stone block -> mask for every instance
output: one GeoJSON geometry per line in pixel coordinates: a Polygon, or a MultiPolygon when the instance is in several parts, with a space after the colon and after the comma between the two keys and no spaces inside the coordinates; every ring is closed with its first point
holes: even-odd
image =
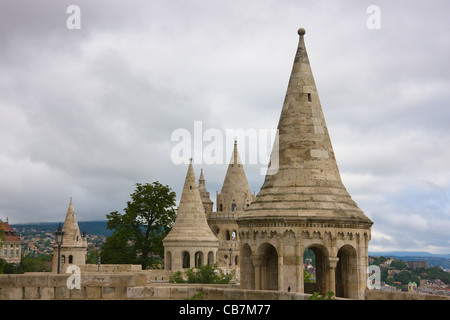
{"type": "Polygon", "coordinates": [[[19,287],[47,287],[48,285],[48,275],[40,274],[36,275],[28,274],[20,274],[22,275],[17,275],[17,279],[16,286],[19,287]]]}
{"type": "Polygon", "coordinates": [[[23,295],[23,288],[13,287],[6,287],[0,289],[0,299],[3,300],[18,300],[22,299],[23,295]]]}
{"type": "Polygon", "coordinates": [[[66,286],[62,286],[60,287],[55,287],[54,290],[54,299],[59,299],[63,300],[70,299],[70,291],[66,286]]]}
{"type": "Polygon", "coordinates": [[[158,287],[154,287],[154,297],[158,299],[169,299],[171,290],[170,291],[170,287],[162,286],[156,286],[158,287]]]}
{"type": "Polygon", "coordinates": [[[54,299],[55,297],[54,298],[55,291],[53,287],[44,287],[40,288],[41,292],[40,291],[41,297],[41,299],[46,300],[54,299]]]}
{"type": "Polygon", "coordinates": [[[189,287],[175,286],[171,288],[170,295],[170,299],[184,299],[188,298],[189,291],[189,287]]]}
{"type": "Polygon", "coordinates": [[[86,299],[101,299],[102,297],[102,292],[101,287],[96,287],[92,286],[90,287],[86,287],[86,299]]]}
{"type": "Polygon", "coordinates": [[[114,299],[115,297],[116,292],[116,288],[114,287],[103,287],[101,288],[102,292],[102,299],[114,299]]]}
{"type": "Polygon", "coordinates": [[[67,287],[67,280],[69,276],[68,274],[49,274],[47,278],[48,283],[47,286],[50,287],[67,287]]]}
{"type": "Polygon", "coordinates": [[[70,299],[74,299],[79,300],[84,299],[86,298],[85,291],[86,293],[86,288],[84,287],[79,288],[81,289],[70,289],[70,299]]]}
{"type": "Polygon", "coordinates": [[[12,287],[16,286],[17,280],[17,275],[9,274],[5,275],[0,275],[0,288],[8,287],[12,287]]]}
{"type": "MultiPolygon", "coordinates": [[[[118,286],[127,287],[131,287],[136,285],[135,281],[136,277],[135,275],[131,274],[110,274],[109,277],[108,286],[114,287],[118,286]]],[[[138,280],[139,284],[144,285],[146,284],[146,280],[145,276],[144,278],[138,276],[138,280]]]]}

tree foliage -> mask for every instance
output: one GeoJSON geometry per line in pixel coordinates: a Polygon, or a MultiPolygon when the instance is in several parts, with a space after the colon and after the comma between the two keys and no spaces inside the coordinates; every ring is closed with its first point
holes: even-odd
{"type": "Polygon", "coordinates": [[[158,257],[163,257],[164,251],[162,241],[170,230],[175,220],[176,214],[176,194],[168,187],[156,181],[151,184],[143,184],[137,183],[135,191],[131,195],[131,200],[128,202],[123,214],[116,211],[112,212],[106,216],[108,220],[107,225],[108,229],[114,231],[112,235],[107,238],[106,243],[102,246],[101,259],[102,263],[111,263],[118,264],[122,263],[133,264],[140,264],[145,268],[148,266],[154,266],[158,261],[158,257]]]}
{"type": "Polygon", "coordinates": [[[186,269],[183,276],[183,272],[179,271],[174,272],[169,278],[169,282],[174,283],[185,283],[218,284],[228,284],[233,278],[235,274],[234,270],[227,274],[224,273],[221,269],[217,268],[217,264],[213,266],[205,265],[199,267],[195,269],[194,268],[186,269]]]}

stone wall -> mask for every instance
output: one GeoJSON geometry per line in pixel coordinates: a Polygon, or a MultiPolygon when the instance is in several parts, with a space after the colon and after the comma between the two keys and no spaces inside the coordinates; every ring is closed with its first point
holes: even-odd
{"type": "Polygon", "coordinates": [[[375,290],[371,290],[367,289],[365,292],[365,300],[450,300],[450,296],[434,295],[418,293],[411,292],[387,291],[375,290]]]}
{"type": "MultiPolygon", "coordinates": [[[[0,300],[26,300],[30,299],[51,300],[55,299],[70,300],[126,299],[147,300],[181,300],[191,298],[200,293],[203,299],[208,300],[308,300],[311,295],[299,293],[282,291],[240,289],[237,285],[171,284],[161,278],[168,278],[169,273],[162,270],[145,270],[138,272],[103,273],[95,272],[81,272],[80,277],[80,289],[69,289],[67,283],[70,274],[40,273],[14,274],[0,275],[0,300]]],[[[450,300],[450,297],[406,292],[390,292],[375,290],[365,290],[365,300],[450,300]]]]}
{"type": "Polygon", "coordinates": [[[146,285],[147,279],[143,276],[137,274],[124,272],[124,273],[109,274],[105,273],[80,273],[80,289],[69,289],[67,285],[69,274],[39,273],[0,275],[0,300],[38,299],[126,299],[127,297],[127,288],[146,285]]]}
{"type": "MultiPolygon", "coordinates": [[[[142,266],[140,265],[126,264],[100,264],[100,272],[108,272],[137,272],[142,271],[142,266]]],[[[79,267],[81,272],[99,272],[99,265],[95,264],[86,264],[84,265],[80,265],[79,267]]]]}

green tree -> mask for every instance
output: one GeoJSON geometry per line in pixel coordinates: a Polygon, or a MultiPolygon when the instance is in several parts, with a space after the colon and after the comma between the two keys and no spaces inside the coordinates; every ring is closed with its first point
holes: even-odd
{"type": "Polygon", "coordinates": [[[316,282],[312,279],[312,274],[309,274],[304,268],[303,272],[304,280],[305,283],[312,283],[316,282]]]}
{"type": "Polygon", "coordinates": [[[401,270],[406,269],[406,264],[405,262],[401,260],[396,260],[396,259],[391,262],[390,267],[397,270],[401,270]]]}
{"type": "Polygon", "coordinates": [[[4,272],[4,268],[6,264],[6,261],[2,259],[0,259],[0,274],[3,274],[4,272]]]}
{"type": "Polygon", "coordinates": [[[106,239],[106,243],[102,246],[101,259],[102,263],[138,263],[142,265],[144,269],[148,266],[154,266],[158,261],[157,256],[162,257],[164,253],[162,241],[170,230],[175,220],[176,214],[176,194],[168,186],[164,186],[157,181],[150,184],[143,184],[137,183],[135,191],[131,196],[131,201],[127,201],[127,206],[122,214],[116,211],[111,213],[106,216],[108,220],[107,224],[108,230],[114,230],[113,234],[106,239]]]}
{"type": "Polygon", "coordinates": [[[192,268],[184,270],[185,276],[183,276],[183,272],[179,271],[174,272],[169,279],[169,282],[174,283],[191,283],[214,284],[228,284],[233,278],[235,274],[234,270],[227,274],[223,273],[223,271],[217,267],[217,265],[212,266],[205,265],[197,267],[196,269],[192,268]]]}

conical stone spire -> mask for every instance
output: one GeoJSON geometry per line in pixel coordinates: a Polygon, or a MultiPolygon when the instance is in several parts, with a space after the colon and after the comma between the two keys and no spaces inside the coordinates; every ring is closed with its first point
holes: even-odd
{"type": "Polygon", "coordinates": [[[202,202],[204,207],[204,211],[207,216],[212,212],[213,204],[213,203],[210,198],[210,193],[207,191],[203,171],[203,169],[201,169],[201,173],[198,182],[199,180],[199,184],[198,186],[202,202]]]}
{"type": "Polygon", "coordinates": [[[227,171],[222,187],[221,192],[218,196],[219,209],[222,203],[223,210],[217,210],[220,211],[230,211],[234,202],[238,210],[244,210],[247,204],[249,204],[253,198],[239,154],[237,146],[237,140],[234,143],[234,148],[227,171]]]}
{"type": "Polygon", "coordinates": [[[186,243],[191,241],[200,242],[206,245],[217,244],[218,247],[218,240],[212,232],[207,222],[201,197],[196,183],[196,179],[191,160],[189,165],[182,193],[176,219],[172,229],[164,240],[164,244],[173,241],[186,243]]]}
{"type": "Polygon", "coordinates": [[[72,198],[70,198],[69,206],[66,215],[63,227],[62,229],[64,233],[64,238],[63,242],[64,246],[78,246],[82,247],[85,246],[85,241],[84,237],[82,237],[80,232],[79,227],[75,213],[74,207],[72,202],[72,198]]]}
{"type": "Polygon", "coordinates": [[[298,29],[300,38],[278,126],[278,150],[272,150],[271,163],[278,163],[278,170],[273,170],[273,174],[267,174],[263,185],[254,202],[241,217],[245,219],[255,217],[308,217],[334,220],[335,219],[372,223],[352,199],[342,183],[313,76],[304,41],[305,29],[298,29]]]}

